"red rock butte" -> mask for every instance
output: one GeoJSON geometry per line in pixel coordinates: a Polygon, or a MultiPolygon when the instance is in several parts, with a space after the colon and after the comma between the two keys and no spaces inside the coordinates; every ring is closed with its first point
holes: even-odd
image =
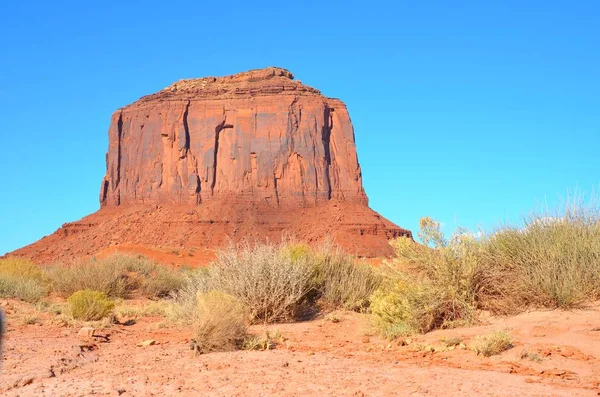
{"type": "Polygon", "coordinates": [[[278,240],[285,234],[314,244],[330,238],[350,253],[369,257],[390,255],[391,250],[387,241],[391,238],[412,235],[370,209],[363,187],[353,128],[346,106],[340,100],[325,97],[317,90],[302,84],[286,69],[270,67],[227,76],[181,80],[155,94],[146,96],[114,113],[110,123],[106,171],[100,190],[101,210],[79,221],[66,224],[52,235],[12,253],[43,263],[92,255],[122,244],[157,247],[211,249],[220,247],[230,241],[271,239],[278,240]]]}

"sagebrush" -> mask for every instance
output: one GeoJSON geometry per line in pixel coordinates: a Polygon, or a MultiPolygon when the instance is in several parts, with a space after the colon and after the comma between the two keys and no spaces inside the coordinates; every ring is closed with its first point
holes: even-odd
{"type": "Polygon", "coordinates": [[[308,294],[314,288],[312,283],[315,267],[311,257],[303,256],[294,259],[289,255],[285,245],[259,244],[252,246],[244,244],[237,247],[232,247],[217,253],[217,260],[204,271],[200,271],[193,275],[180,295],[180,300],[189,302],[197,292],[219,291],[234,297],[247,308],[252,322],[270,322],[293,319],[298,313],[308,294]]]}

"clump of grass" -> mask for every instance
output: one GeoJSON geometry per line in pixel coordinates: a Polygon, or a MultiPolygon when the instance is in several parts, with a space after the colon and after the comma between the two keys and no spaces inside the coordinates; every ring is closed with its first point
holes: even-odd
{"type": "Polygon", "coordinates": [[[587,202],[574,194],[562,210],[554,211],[544,210],[533,214],[525,220],[525,227],[521,228],[507,227],[500,229],[490,236],[487,248],[489,259],[496,267],[509,270],[509,276],[504,279],[505,285],[512,290],[511,295],[515,298],[512,307],[530,306],[554,308],[573,308],[591,300],[600,299],[600,206],[598,200],[593,199],[587,202]]]}
{"type": "Polygon", "coordinates": [[[495,331],[488,335],[480,338],[473,348],[477,355],[481,355],[488,357],[499,354],[513,347],[512,336],[506,331],[495,331]]]}
{"type": "Polygon", "coordinates": [[[87,290],[80,291],[77,291],[68,298],[68,302],[71,316],[76,320],[89,321],[98,321],[105,318],[111,314],[115,306],[114,302],[103,292],[87,290]]]}
{"type": "Polygon", "coordinates": [[[19,299],[31,303],[38,302],[41,298],[47,294],[47,287],[44,281],[43,273],[40,267],[36,265],[32,262],[21,258],[8,258],[0,260],[0,297],[19,299]]]}
{"type": "Polygon", "coordinates": [[[360,262],[355,258],[344,253],[338,248],[328,245],[313,253],[309,251],[307,255],[315,255],[316,268],[314,284],[320,298],[326,305],[335,308],[342,308],[347,310],[358,311],[366,309],[369,304],[369,298],[377,288],[381,285],[383,278],[376,269],[366,263],[360,262]]]}
{"type": "Polygon", "coordinates": [[[197,296],[197,306],[195,311],[192,325],[194,330],[195,336],[192,342],[192,348],[199,354],[217,351],[226,351],[235,350],[241,348],[247,337],[247,325],[248,313],[245,307],[234,297],[221,292],[213,291],[206,293],[199,293],[197,296]]]}
{"type": "Polygon", "coordinates": [[[155,298],[163,297],[180,288],[184,281],[183,275],[175,270],[161,266],[141,256],[115,255],[101,260],[92,259],[73,264],[68,266],[64,265],[53,266],[47,270],[47,276],[50,281],[53,290],[64,296],[68,296],[76,291],[88,289],[103,292],[112,298],[129,298],[137,289],[144,297],[155,298]]]}
{"type": "Polygon", "coordinates": [[[196,272],[190,279],[179,295],[179,301],[185,305],[193,307],[193,299],[197,292],[220,291],[234,297],[248,310],[251,320],[255,322],[271,322],[292,319],[298,314],[309,293],[313,289],[312,282],[315,267],[310,257],[303,256],[296,259],[292,259],[283,243],[281,245],[263,244],[258,244],[252,247],[247,244],[217,252],[217,261],[203,271],[196,272]]]}

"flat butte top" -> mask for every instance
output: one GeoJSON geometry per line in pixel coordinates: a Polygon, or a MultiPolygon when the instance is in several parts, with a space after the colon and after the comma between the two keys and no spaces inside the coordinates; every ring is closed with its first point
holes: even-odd
{"type": "Polygon", "coordinates": [[[281,93],[295,95],[311,95],[322,96],[320,91],[294,79],[293,73],[285,69],[276,67],[267,67],[227,76],[219,77],[206,77],[180,80],[156,93],[145,96],[130,105],[126,106],[124,109],[135,107],[153,102],[189,100],[232,99],[274,95],[281,93]]]}

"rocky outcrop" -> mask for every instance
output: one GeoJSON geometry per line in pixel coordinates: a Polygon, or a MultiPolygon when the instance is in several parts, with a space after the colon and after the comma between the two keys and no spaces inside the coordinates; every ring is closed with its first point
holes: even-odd
{"type": "Polygon", "coordinates": [[[120,251],[120,246],[143,254],[154,253],[163,262],[170,251],[177,253],[177,263],[202,264],[214,257],[214,250],[231,242],[268,240],[276,241],[287,235],[315,245],[330,239],[350,253],[365,257],[386,256],[393,252],[387,240],[401,236],[412,237],[410,232],[395,225],[368,207],[357,156],[353,129],[346,107],[341,101],[324,97],[319,91],[294,80],[291,72],[278,68],[268,68],[224,77],[182,80],[155,94],[144,97],[114,113],[109,130],[109,146],[106,158],[107,168],[100,191],[101,209],[79,221],[65,224],[53,234],[10,254],[29,258],[38,263],[52,263],[120,251]],[[199,258],[199,252],[210,253],[199,258]]]}
{"type": "Polygon", "coordinates": [[[312,206],[334,199],[367,204],[367,198],[362,187],[361,172],[357,157],[353,129],[346,107],[341,101],[324,97],[319,91],[294,80],[291,72],[278,68],[267,68],[225,77],[183,80],[119,110],[113,115],[109,132],[109,149],[107,155],[107,173],[102,183],[100,199],[103,206],[139,203],[183,203],[198,204],[212,199],[233,196],[239,201],[268,203],[277,206],[312,206]]]}

